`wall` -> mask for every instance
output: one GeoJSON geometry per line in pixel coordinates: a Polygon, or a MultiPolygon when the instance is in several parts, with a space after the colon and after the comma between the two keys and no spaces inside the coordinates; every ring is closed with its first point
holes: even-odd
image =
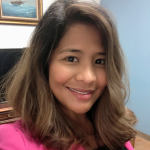
{"type": "Polygon", "coordinates": [[[145,1],[137,0],[114,0],[116,1],[108,0],[102,0],[101,5],[111,11],[115,17],[116,18],[119,35],[121,44],[124,50],[128,60],[129,66],[130,83],[131,87],[131,93],[130,100],[127,105],[130,109],[134,111],[139,121],[136,127],[138,130],[149,135],[150,135],[150,0],[143,0],[145,1]]]}
{"type": "MultiPolygon", "coordinates": [[[[0,24],[0,48],[19,48],[26,47],[28,43],[28,38],[29,40],[30,36],[32,33],[35,27],[36,26],[20,25],[10,25],[0,24]]],[[[50,4],[53,0],[43,0],[43,12],[45,12],[45,11],[50,4]]]]}

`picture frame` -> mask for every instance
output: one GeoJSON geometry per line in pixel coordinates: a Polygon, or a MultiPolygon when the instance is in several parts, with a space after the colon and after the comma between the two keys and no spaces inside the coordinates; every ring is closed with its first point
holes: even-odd
{"type": "Polygon", "coordinates": [[[0,24],[9,24],[26,25],[37,25],[39,21],[42,17],[43,13],[43,4],[42,0],[0,0],[0,24]]]}

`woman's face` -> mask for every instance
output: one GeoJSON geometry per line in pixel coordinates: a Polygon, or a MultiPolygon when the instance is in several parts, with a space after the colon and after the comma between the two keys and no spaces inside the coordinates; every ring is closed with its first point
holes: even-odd
{"type": "Polygon", "coordinates": [[[105,59],[105,53],[104,49],[102,45],[102,41],[101,36],[97,28],[91,25],[87,25],[78,23],[80,24],[75,24],[70,27],[62,39],[61,39],[59,44],[52,55],[49,65],[49,84],[52,91],[55,96],[59,102],[61,109],[68,113],[83,114],[90,110],[92,106],[97,100],[101,95],[106,85],[105,59]]]}

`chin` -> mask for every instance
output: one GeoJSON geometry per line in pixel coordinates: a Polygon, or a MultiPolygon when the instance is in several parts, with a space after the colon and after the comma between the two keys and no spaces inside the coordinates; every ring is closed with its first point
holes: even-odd
{"type": "Polygon", "coordinates": [[[92,107],[88,108],[85,108],[81,107],[83,108],[78,109],[80,108],[72,110],[74,112],[78,114],[84,114],[88,112],[91,108],[92,107]]]}

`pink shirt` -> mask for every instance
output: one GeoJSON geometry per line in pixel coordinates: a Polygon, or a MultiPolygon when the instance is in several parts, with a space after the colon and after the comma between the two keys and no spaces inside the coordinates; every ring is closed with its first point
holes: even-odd
{"type": "MultiPolygon", "coordinates": [[[[37,141],[36,140],[25,133],[22,126],[21,121],[16,121],[16,122],[12,124],[8,124],[0,125],[0,150],[47,150],[43,145],[43,144],[37,141]]],[[[134,150],[131,145],[130,142],[127,142],[125,145],[125,147],[129,150],[134,150]]],[[[78,147],[78,150],[86,150],[82,147],[78,147]]]]}

